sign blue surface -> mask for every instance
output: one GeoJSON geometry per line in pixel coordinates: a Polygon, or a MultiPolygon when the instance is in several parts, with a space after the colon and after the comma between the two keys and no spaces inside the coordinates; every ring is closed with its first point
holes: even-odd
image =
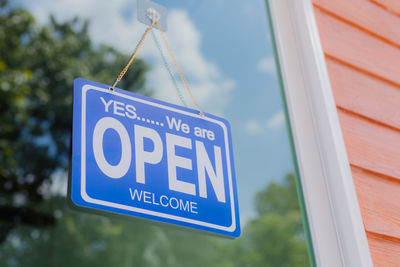
{"type": "Polygon", "coordinates": [[[76,79],[74,85],[72,175],[70,190],[70,196],[73,203],[80,207],[143,218],[206,231],[225,236],[236,237],[240,236],[240,227],[237,194],[229,123],[225,120],[209,114],[201,117],[198,111],[174,105],[125,91],[117,88],[112,92],[108,86],[82,79],[76,79]]]}

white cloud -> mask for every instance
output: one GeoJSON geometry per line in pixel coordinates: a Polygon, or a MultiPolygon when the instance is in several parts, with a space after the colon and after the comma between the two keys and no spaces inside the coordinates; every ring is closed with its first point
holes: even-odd
{"type": "Polygon", "coordinates": [[[272,131],[278,129],[279,129],[284,126],[285,121],[285,117],[283,111],[279,111],[265,121],[259,121],[252,119],[246,122],[244,126],[244,128],[245,132],[251,135],[258,135],[264,133],[268,131],[272,131]]]}
{"type": "Polygon", "coordinates": [[[275,61],[274,57],[265,57],[260,60],[257,65],[257,69],[258,71],[272,75],[275,75],[276,71],[275,61]]]}
{"type": "Polygon", "coordinates": [[[268,119],[267,123],[267,127],[270,129],[275,129],[279,128],[283,126],[285,122],[285,117],[283,111],[276,112],[273,116],[268,119]]]}
{"type": "MultiPolygon", "coordinates": [[[[229,91],[235,87],[235,82],[232,80],[223,76],[217,66],[206,59],[201,52],[201,35],[189,18],[188,14],[182,10],[171,10],[169,16],[167,38],[176,55],[177,60],[182,68],[192,90],[196,98],[200,105],[205,111],[214,113],[221,114],[229,99],[229,91]]],[[[157,96],[168,101],[179,103],[173,84],[168,75],[161,61],[157,62],[149,78],[154,88],[161,88],[156,93],[157,96]]],[[[189,95],[182,83],[179,83],[187,102],[191,104],[191,100],[189,95]]],[[[169,60],[171,68],[174,64],[169,60]]],[[[157,55],[157,59],[161,58],[157,55]]],[[[168,51],[165,51],[166,56],[168,51]]],[[[160,36],[159,41],[162,40],[160,36]]]]}
{"type": "MultiPolygon", "coordinates": [[[[95,0],[57,0],[46,0],[34,1],[22,0],[23,5],[33,12],[40,23],[45,23],[48,19],[49,14],[53,14],[57,19],[62,21],[77,16],[91,20],[89,32],[92,39],[97,43],[109,44],[126,53],[131,53],[147,26],[138,22],[136,18],[136,1],[124,0],[103,1],[95,0]],[[124,16],[123,11],[131,10],[132,16],[124,16]]],[[[178,9],[173,9],[168,12],[168,29],[166,36],[200,106],[207,112],[222,114],[225,107],[229,100],[229,91],[235,87],[235,82],[223,75],[218,67],[205,58],[201,50],[201,35],[189,17],[186,11],[178,9]]],[[[148,76],[148,84],[155,92],[155,97],[167,101],[180,104],[172,82],[162,62],[152,37],[149,36],[138,56],[151,62],[152,68],[148,76]]],[[[189,106],[193,107],[191,100],[183,85],[181,85],[184,97],[189,106]]],[[[175,71],[174,65],[170,63],[171,68],[175,71]]],[[[165,56],[169,54],[165,51],[165,56]]],[[[163,40],[158,38],[161,43],[163,40]]]]}
{"type": "Polygon", "coordinates": [[[90,21],[89,33],[92,39],[97,43],[109,44],[126,53],[130,53],[141,36],[146,26],[140,23],[136,19],[136,11],[132,10],[132,16],[129,17],[121,15],[124,10],[132,9],[132,5],[136,10],[136,1],[122,0],[115,0],[111,1],[87,0],[83,1],[79,0],[41,0],[35,1],[21,0],[24,6],[30,10],[35,16],[39,23],[47,23],[50,14],[54,15],[57,20],[65,21],[74,17],[79,17],[90,21]]]}
{"type": "Polygon", "coordinates": [[[247,121],[245,125],[245,130],[248,134],[255,135],[259,134],[263,131],[261,123],[255,120],[249,120],[251,121],[247,121]]]}
{"type": "Polygon", "coordinates": [[[43,183],[39,189],[41,193],[41,194],[47,198],[54,195],[67,196],[68,186],[68,173],[67,173],[63,171],[56,171],[51,177],[51,181],[47,181],[46,183],[43,183]]]}

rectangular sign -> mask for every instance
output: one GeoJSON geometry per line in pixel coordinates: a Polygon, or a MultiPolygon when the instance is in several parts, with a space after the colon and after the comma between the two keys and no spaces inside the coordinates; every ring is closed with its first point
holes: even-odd
{"type": "Polygon", "coordinates": [[[209,114],[201,117],[198,111],[174,105],[118,89],[111,91],[108,86],[77,78],[74,85],[72,170],[70,196],[73,203],[81,207],[138,217],[207,231],[231,237],[239,237],[240,231],[239,212],[229,123],[225,120],[209,114]]]}

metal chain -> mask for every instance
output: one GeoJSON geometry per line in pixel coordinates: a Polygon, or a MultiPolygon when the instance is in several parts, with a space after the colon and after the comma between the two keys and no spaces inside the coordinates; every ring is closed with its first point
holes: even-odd
{"type": "Polygon", "coordinates": [[[129,61],[118,76],[113,85],[110,89],[112,91],[114,90],[116,85],[118,84],[125,74],[135,58],[139,50],[142,46],[144,42],[150,31],[152,32],[152,34],[162,58],[165,66],[169,73],[173,82],[179,97],[183,104],[183,105],[187,107],[182,94],[177,84],[167,61],[163,53],[160,45],[152,29],[154,25],[156,25],[171,57],[180,76],[191,97],[193,102],[199,111],[200,112],[200,116],[204,116],[204,114],[197,102],[181,69],[173,53],[171,48],[168,43],[159,23],[158,22],[159,17],[155,11],[151,10],[149,14],[152,21],[152,24],[147,28],[140,41],[136,47],[129,61]]]}
{"type": "Polygon", "coordinates": [[[156,25],[165,44],[169,53],[182,80],[190,95],[193,102],[199,111],[200,112],[200,116],[204,116],[204,113],[198,104],[196,100],[182,71],[177,61],[169,44],[168,43],[166,38],[161,28],[160,24],[156,20],[156,25]]]}
{"type": "Polygon", "coordinates": [[[118,84],[125,74],[135,58],[139,50],[142,46],[146,38],[156,22],[155,19],[149,27],[148,27],[142,36],[140,41],[136,47],[130,59],[127,64],[120,73],[114,83],[110,89],[112,91],[114,90],[116,85],[118,84]]]}
{"type": "Polygon", "coordinates": [[[153,29],[151,32],[151,33],[158,49],[164,64],[172,80],[175,87],[177,93],[180,99],[180,100],[185,107],[188,107],[185,101],[181,91],[173,74],[165,56],[162,50],[159,42],[153,29]]]}

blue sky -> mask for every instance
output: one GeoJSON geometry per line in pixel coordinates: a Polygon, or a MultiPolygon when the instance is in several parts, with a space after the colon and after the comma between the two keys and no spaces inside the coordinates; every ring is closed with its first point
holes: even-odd
{"type": "MultiPolygon", "coordinates": [[[[168,26],[167,37],[201,107],[207,112],[216,114],[226,118],[230,121],[232,129],[235,163],[238,184],[239,202],[242,220],[246,220],[254,214],[253,206],[255,193],[261,190],[271,181],[279,181],[289,172],[293,171],[290,148],[287,135],[275,67],[264,1],[260,0],[250,1],[228,0],[171,0],[167,1],[154,1],[166,6],[168,10],[168,26]]],[[[13,3],[24,7],[31,11],[40,23],[45,23],[51,13],[61,21],[77,16],[88,19],[91,23],[89,31],[93,40],[98,43],[106,43],[129,54],[136,44],[146,27],[136,20],[136,1],[128,0],[56,0],[18,0],[13,3]]],[[[161,60],[153,40],[149,37],[139,55],[153,67],[148,76],[148,87],[154,91],[154,97],[180,105],[179,99],[161,60]]],[[[186,102],[190,103],[190,97],[184,92],[186,102]]]]}

